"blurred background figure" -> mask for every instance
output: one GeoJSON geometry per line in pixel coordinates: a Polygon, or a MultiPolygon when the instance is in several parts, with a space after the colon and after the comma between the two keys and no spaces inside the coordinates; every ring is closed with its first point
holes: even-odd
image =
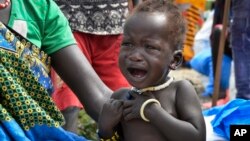
{"type": "Polygon", "coordinates": [[[193,47],[195,34],[196,34],[198,30],[201,26],[203,22],[203,20],[202,15],[205,9],[206,4],[206,0],[174,0],[174,1],[179,7],[182,10],[187,22],[187,27],[186,38],[184,42],[183,48],[184,66],[186,61],[187,62],[190,61],[193,56],[194,56],[194,52],[193,47]]]}
{"type": "MultiPolygon", "coordinates": [[[[203,108],[210,108],[211,106],[212,95],[214,92],[214,63],[212,51],[211,46],[210,35],[212,34],[214,14],[214,9],[207,11],[207,15],[206,20],[202,26],[202,27],[197,33],[195,37],[194,46],[193,48],[195,53],[194,57],[188,62],[191,68],[208,77],[208,82],[205,83],[205,89],[203,93],[202,93],[200,97],[203,104],[203,108]]],[[[229,94],[225,94],[229,92],[229,82],[230,78],[231,68],[232,57],[229,56],[224,54],[223,57],[222,63],[222,67],[221,71],[223,71],[221,76],[220,83],[220,87],[219,100],[217,101],[217,105],[220,105],[224,104],[229,101],[229,94]]],[[[218,44],[219,37],[217,38],[213,38],[218,41],[215,42],[218,43],[216,47],[218,48],[219,42],[218,44]]]]}
{"type": "MultiPolygon", "coordinates": [[[[121,40],[122,40],[123,27],[126,17],[129,12],[128,8],[130,5],[130,10],[133,4],[131,0],[129,4],[127,0],[114,0],[116,1],[98,0],[93,1],[87,0],[72,0],[68,1],[62,0],[55,0],[67,18],[74,35],[79,47],[87,58],[96,72],[102,80],[110,89],[115,90],[119,89],[121,87],[128,87],[129,85],[127,81],[125,80],[118,67],[118,56],[120,49],[121,40]]],[[[58,76],[54,71],[52,74],[53,81],[55,85],[55,91],[52,96],[54,101],[65,117],[66,123],[63,127],[67,130],[74,132],[77,132],[78,118],[78,114],[81,108],[83,107],[75,95],[70,89],[58,76]]]]}
{"type": "Polygon", "coordinates": [[[248,0],[232,0],[232,4],[231,9],[232,13],[231,28],[231,40],[230,44],[232,49],[234,62],[235,76],[235,80],[237,92],[236,97],[249,100],[250,98],[250,14],[249,16],[250,10],[250,1],[248,0]]]}

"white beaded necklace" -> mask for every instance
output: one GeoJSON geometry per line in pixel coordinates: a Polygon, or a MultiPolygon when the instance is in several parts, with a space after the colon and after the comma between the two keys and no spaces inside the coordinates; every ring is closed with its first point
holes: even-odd
{"type": "Polygon", "coordinates": [[[142,94],[143,92],[150,91],[157,91],[165,88],[169,86],[174,79],[173,77],[169,77],[171,78],[164,83],[160,85],[156,86],[149,87],[141,89],[138,89],[134,87],[131,88],[131,90],[139,94],[142,94]]]}

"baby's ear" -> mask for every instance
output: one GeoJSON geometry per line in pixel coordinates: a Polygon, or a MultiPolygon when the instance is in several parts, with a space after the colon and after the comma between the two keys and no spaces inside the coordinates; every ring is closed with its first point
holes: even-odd
{"type": "Polygon", "coordinates": [[[174,52],[173,59],[171,62],[169,67],[171,68],[169,69],[175,70],[179,67],[180,67],[183,61],[183,59],[182,50],[177,50],[174,52]]]}

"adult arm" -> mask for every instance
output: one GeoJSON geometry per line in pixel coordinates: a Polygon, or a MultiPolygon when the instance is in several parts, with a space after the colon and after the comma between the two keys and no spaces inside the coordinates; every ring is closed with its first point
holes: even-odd
{"type": "Polygon", "coordinates": [[[82,53],[80,49],[75,45],[70,45],[70,46],[63,48],[56,52],[52,54],[51,55],[51,59],[53,68],[55,69],[58,74],[77,96],[81,102],[83,104],[86,111],[95,121],[97,121],[99,116],[99,113],[103,105],[110,97],[112,92],[101,80],[95,72],[94,70],[86,58],[82,53]]]}
{"type": "Polygon", "coordinates": [[[156,104],[152,104],[148,106],[149,107],[145,109],[145,116],[150,120],[150,124],[154,125],[158,130],[164,134],[167,140],[176,141],[190,140],[195,141],[204,141],[206,137],[205,124],[200,105],[195,91],[193,87],[189,82],[185,81],[179,81],[177,85],[176,98],[176,105],[175,105],[178,117],[178,119],[174,117],[168,113],[162,108],[158,105],[156,104]]]}

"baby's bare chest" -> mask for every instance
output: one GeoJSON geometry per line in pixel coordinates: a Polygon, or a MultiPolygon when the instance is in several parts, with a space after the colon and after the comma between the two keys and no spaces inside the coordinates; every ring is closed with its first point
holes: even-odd
{"type": "Polygon", "coordinates": [[[166,112],[175,117],[177,117],[176,104],[176,93],[173,91],[168,91],[170,92],[166,92],[158,93],[156,94],[155,97],[161,104],[161,106],[166,112]]]}

